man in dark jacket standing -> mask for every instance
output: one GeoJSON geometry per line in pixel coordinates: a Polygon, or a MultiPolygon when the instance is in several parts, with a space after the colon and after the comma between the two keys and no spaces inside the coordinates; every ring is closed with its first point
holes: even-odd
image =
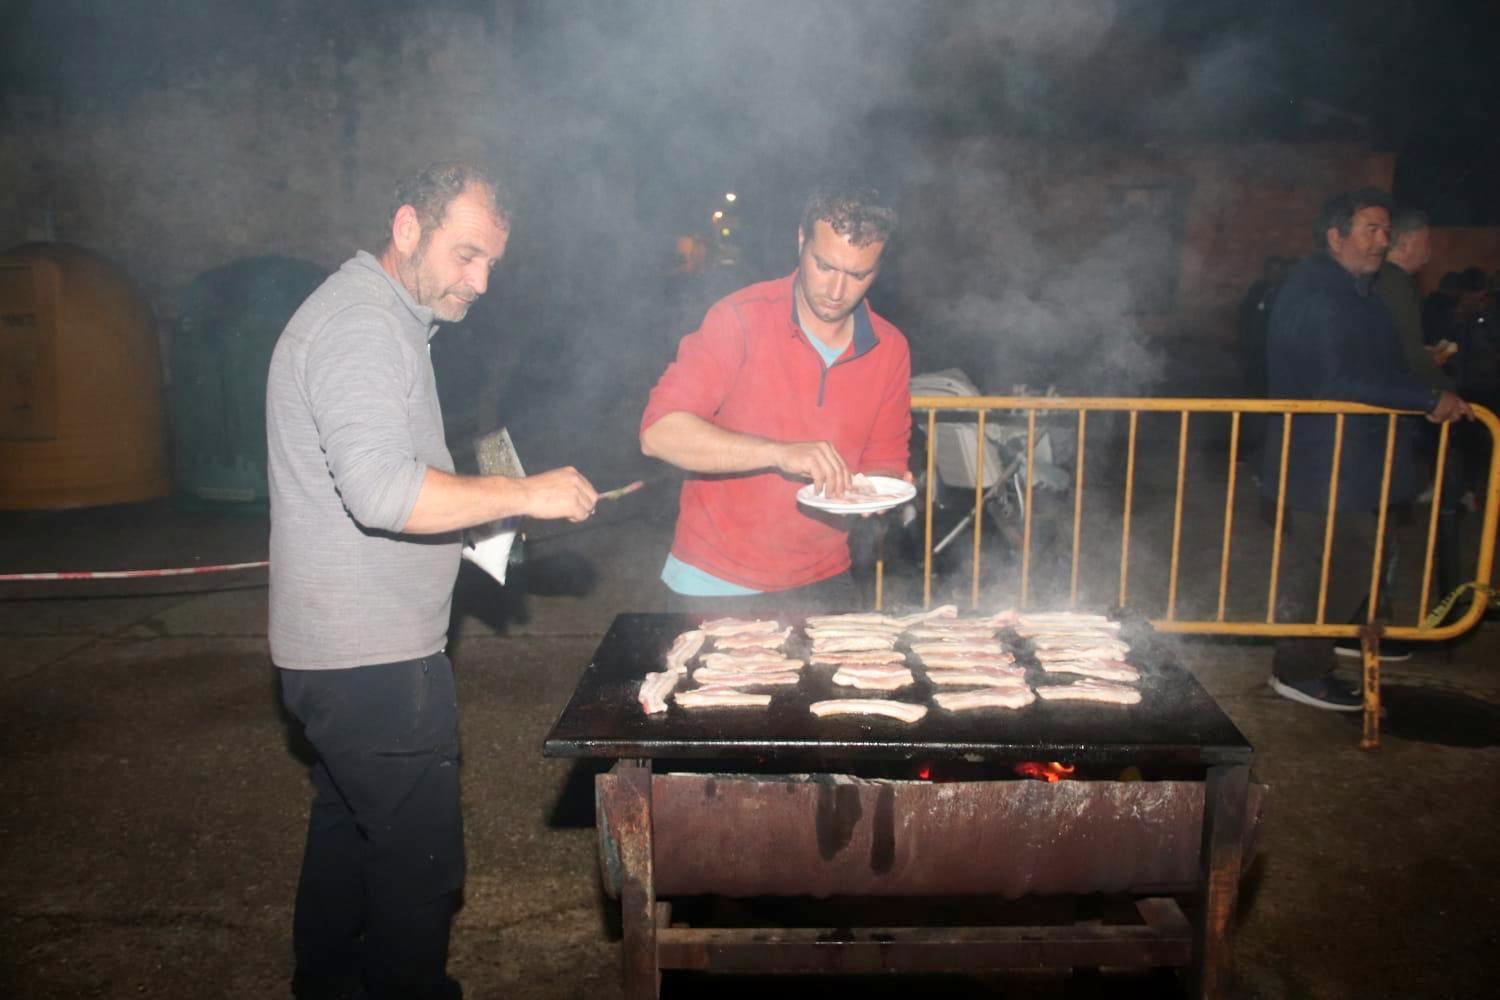
{"type": "MultiPolygon", "coordinates": [[[[1472,416],[1466,403],[1453,392],[1428,387],[1409,371],[1394,324],[1371,286],[1389,246],[1390,202],[1385,193],[1367,189],[1339,195],[1322,206],[1317,231],[1323,247],[1298,264],[1283,286],[1272,312],[1268,341],[1268,387],[1271,398],[1347,401],[1422,412],[1435,423],[1472,416]]],[[[1286,512],[1277,620],[1310,622],[1316,614],[1335,432],[1334,416],[1294,416],[1286,485],[1286,512]]],[[[1372,416],[1345,417],[1339,472],[1334,542],[1324,621],[1348,622],[1368,591],[1386,446],[1387,418],[1372,416]]],[[[1359,711],[1361,699],[1334,680],[1332,652],[1326,640],[1288,639],[1277,642],[1270,685],[1278,694],[1315,708],[1359,711]]],[[[1419,489],[1408,427],[1397,439],[1388,503],[1409,502],[1419,489]]],[[[1262,459],[1262,493],[1274,503],[1280,482],[1281,422],[1273,422],[1262,459]]],[[[1389,538],[1383,549],[1388,559],[1393,551],[1389,538]]]]}

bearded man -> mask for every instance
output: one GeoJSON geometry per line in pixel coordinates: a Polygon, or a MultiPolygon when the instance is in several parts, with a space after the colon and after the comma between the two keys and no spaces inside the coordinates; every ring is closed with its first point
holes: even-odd
{"type": "Polygon", "coordinates": [[[566,467],[526,478],[458,476],[447,447],[427,344],[440,322],[457,322],[484,291],[509,242],[509,218],[494,181],[470,165],[440,162],[399,185],[379,257],[360,251],[315,291],[293,316],[276,344],[267,381],[267,430],[271,525],[269,642],[286,708],[303,726],[317,757],[310,771],[314,790],[294,917],[295,997],[454,998],[462,993],[445,969],[450,920],[464,873],[456,697],[451,663],[444,652],[464,528],[515,515],[582,521],[592,514],[597,493],[578,471],[566,467]]]}

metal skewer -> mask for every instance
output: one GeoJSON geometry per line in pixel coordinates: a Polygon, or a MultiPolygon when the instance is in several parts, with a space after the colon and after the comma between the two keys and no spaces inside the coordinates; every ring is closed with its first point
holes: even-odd
{"type": "Polygon", "coordinates": [[[602,493],[598,494],[597,500],[611,500],[620,498],[641,489],[644,485],[643,481],[637,480],[627,485],[602,493]]]}

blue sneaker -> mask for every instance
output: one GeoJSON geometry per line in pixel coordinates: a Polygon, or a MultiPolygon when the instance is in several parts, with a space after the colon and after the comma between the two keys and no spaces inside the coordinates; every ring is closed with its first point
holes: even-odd
{"type": "Polygon", "coordinates": [[[1361,711],[1363,707],[1362,696],[1343,687],[1330,676],[1287,682],[1272,676],[1269,683],[1272,690],[1279,695],[1302,704],[1323,710],[1349,712],[1361,711]]]}

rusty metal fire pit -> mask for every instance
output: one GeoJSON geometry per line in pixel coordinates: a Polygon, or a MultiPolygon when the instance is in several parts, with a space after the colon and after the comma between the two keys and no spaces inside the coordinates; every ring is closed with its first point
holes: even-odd
{"type": "MultiPolygon", "coordinates": [[[[621,615],[615,620],[544,745],[546,755],[614,758],[618,763],[595,781],[601,867],[605,889],[622,904],[626,995],[657,997],[660,969],[737,972],[845,972],[1088,967],[1188,967],[1193,995],[1222,996],[1229,972],[1229,926],[1242,867],[1258,816],[1262,790],[1247,780],[1253,749],[1187,671],[1164,659],[1142,664],[1145,694],[1139,706],[1036,704],[1013,714],[956,715],[934,712],[910,727],[892,720],[813,718],[806,703],[831,695],[826,677],[812,674],[765,710],[680,712],[647,718],[635,703],[634,688],[691,620],[676,615],[621,615]],[[1033,926],[769,927],[689,927],[674,923],[668,897],[985,897],[997,899],[1101,893],[1133,897],[1134,921],[1033,926]],[[1056,761],[1079,779],[1048,783],[1015,779],[1017,762],[1056,761]],[[1157,780],[1118,780],[1127,769],[1157,780]]],[[[1132,659],[1151,660],[1149,643],[1137,643],[1132,659]]]]}

